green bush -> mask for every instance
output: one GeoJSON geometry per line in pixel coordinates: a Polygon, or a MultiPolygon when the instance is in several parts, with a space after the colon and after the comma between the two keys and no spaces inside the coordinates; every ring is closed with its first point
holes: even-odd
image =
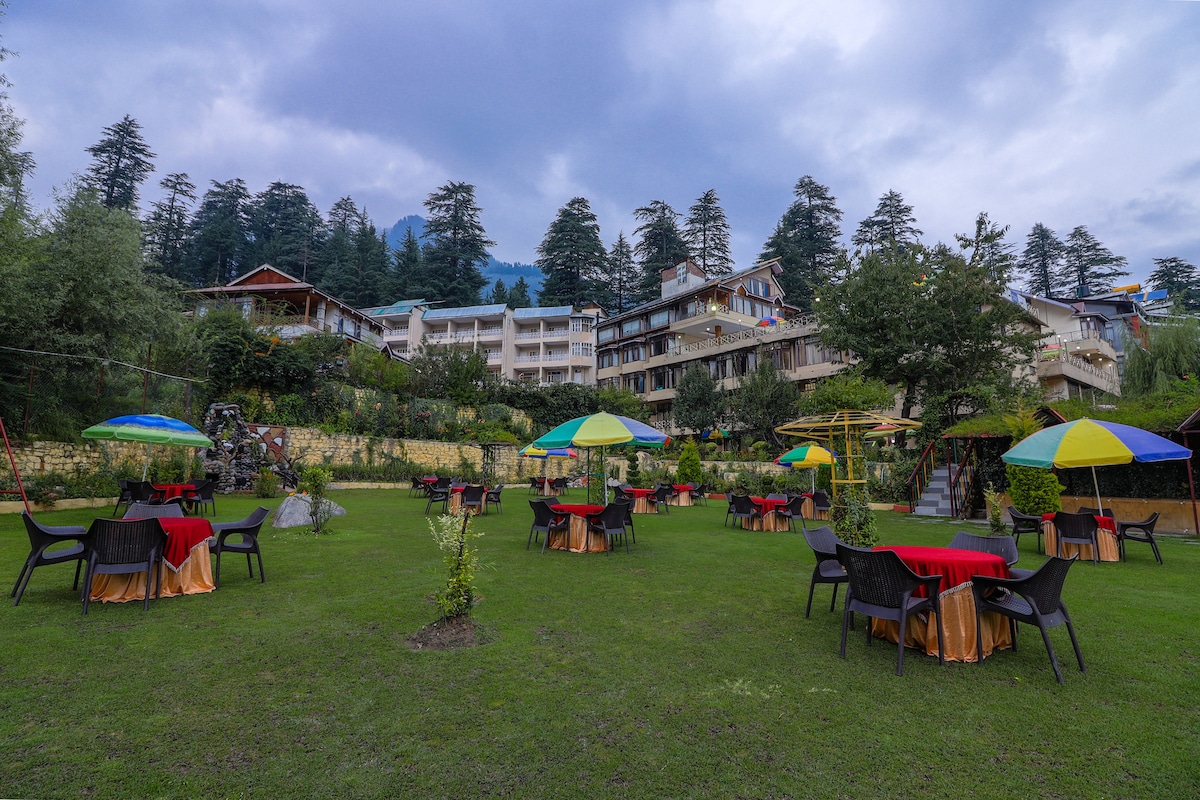
{"type": "Polygon", "coordinates": [[[1062,509],[1060,495],[1065,489],[1051,470],[1008,464],[1006,468],[1009,495],[1014,506],[1022,513],[1036,515],[1056,512],[1062,509]]]}
{"type": "Polygon", "coordinates": [[[877,519],[869,504],[869,499],[864,489],[856,485],[841,492],[836,499],[831,510],[831,525],[839,537],[849,545],[859,547],[874,547],[878,542],[877,519]]]}
{"type": "Polygon", "coordinates": [[[677,463],[676,476],[677,482],[681,483],[704,482],[704,473],[698,448],[694,442],[689,441],[683,447],[677,463]]]}

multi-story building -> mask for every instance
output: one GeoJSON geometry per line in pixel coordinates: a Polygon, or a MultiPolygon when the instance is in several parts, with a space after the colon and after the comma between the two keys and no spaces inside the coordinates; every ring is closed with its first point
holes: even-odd
{"type": "Polygon", "coordinates": [[[282,340],[289,341],[310,333],[323,332],[335,334],[354,342],[360,342],[378,348],[383,348],[383,325],[353,307],[270,265],[264,264],[223,286],[198,289],[188,292],[196,298],[195,313],[199,315],[220,304],[237,306],[252,323],[277,329],[282,340]]]}
{"type": "Polygon", "coordinates": [[[409,299],[380,308],[364,309],[363,313],[382,325],[383,339],[393,354],[408,359],[422,343],[427,346],[453,345],[479,349],[487,358],[489,372],[496,376],[512,380],[545,383],[572,382],[586,384],[595,384],[595,350],[596,323],[605,316],[599,306],[589,305],[580,310],[567,306],[509,309],[504,303],[453,308],[438,308],[423,299],[409,299]]]}
{"type": "Polygon", "coordinates": [[[660,298],[601,322],[597,336],[597,367],[598,385],[629,388],[651,406],[654,423],[669,426],[676,386],[688,368],[697,363],[705,367],[723,389],[735,388],[739,379],[756,368],[758,357],[770,358],[778,369],[804,389],[816,381],[838,371],[845,361],[843,354],[826,349],[816,336],[816,319],[785,303],[777,276],[782,270],[775,259],[712,280],[690,260],[662,271],[660,298]]]}

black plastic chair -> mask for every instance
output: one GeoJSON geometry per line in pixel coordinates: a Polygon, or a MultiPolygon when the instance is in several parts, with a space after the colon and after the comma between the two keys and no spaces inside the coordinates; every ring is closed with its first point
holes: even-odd
{"type": "Polygon", "coordinates": [[[538,477],[534,476],[535,477],[530,477],[530,484],[528,494],[539,494],[541,486],[541,484],[538,477]]]}
{"type": "Polygon", "coordinates": [[[707,507],[707,492],[704,484],[692,483],[689,492],[690,497],[695,505],[702,503],[707,507]]]}
{"type": "Polygon", "coordinates": [[[1001,556],[1009,567],[1011,577],[1023,577],[1033,574],[1033,570],[1027,570],[1013,567],[1018,562],[1019,556],[1015,541],[1011,536],[1005,535],[990,536],[959,531],[955,535],[947,547],[954,549],[968,550],[973,552],[988,553],[1001,556]]]}
{"type": "Polygon", "coordinates": [[[659,485],[652,494],[646,498],[654,505],[656,515],[661,510],[670,513],[670,499],[679,493],[672,487],[663,485],[659,485]]]}
{"type": "Polygon", "coordinates": [[[845,659],[847,632],[855,612],[862,613],[868,617],[866,632],[868,646],[872,643],[871,618],[895,620],[899,623],[897,664],[896,675],[902,676],[907,618],[920,611],[932,611],[936,616],[939,656],[939,664],[944,666],[945,645],[939,594],[941,575],[921,576],[913,572],[894,551],[886,550],[873,550],[851,547],[839,542],[836,546],[839,562],[846,568],[848,583],[843,621],[840,656],[845,659]],[[926,596],[913,596],[920,587],[925,587],[926,596]]]}
{"type": "Polygon", "coordinates": [[[504,488],[504,484],[500,484],[487,491],[484,501],[484,506],[485,514],[488,506],[494,505],[499,509],[500,513],[503,513],[501,498],[501,493],[504,488]]]}
{"type": "Polygon", "coordinates": [[[1048,629],[1065,623],[1082,673],[1086,671],[1078,641],[1066,607],[1060,596],[1069,569],[1077,557],[1067,559],[1051,556],[1032,574],[1024,578],[1005,579],[985,576],[973,576],[972,583],[975,603],[978,662],[983,664],[982,637],[980,633],[980,614],[990,610],[1008,617],[1013,641],[1013,650],[1017,650],[1017,623],[1022,622],[1039,627],[1058,682],[1065,682],[1048,634],[1048,629]]]}
{"type": "Polygon", "coordinates": [[[220,588],[221,554],[225,552],[246,554],[249,578],[253,578],[253,567],[250,555],[256,556],[260,572],[260,582],[265,583],[265,574],[259,541],[259,535],[262,523],[270,512],[266,507],[259,507],[251,516],[240,522],[221,524],[219,531],[214,524],[215,541],[208,549],[217,557],[214,576],[214,586],[220,588]],[[231,537],[241,537],[231,542],[231,537]]]}
{"type": "Polygon", "coordinates": [[[629,531],[633,541],[636,545],[636,530],[634,524],[634,516],[632,512],[633,502],[628,496],[622,495],[615,496],[613,502],[623,507],[625,516],[624,521],[625,526],[629,531]]]}
{"type": "Polygon", "coordinates": [[[465,510],[478,509],[478,513],[482,513],[484,508],[484,497],[486,493],[486,488],[481,485],[468,485],[461,491],[461,508],[465,510]]]}
{"type": "Polygon", "coordinates": [[[732,495],[730,498],[730,512],[727,512],[727,519],[732,514],[733,520],[733,524],[736,528],[739,520],[750,520],[752,528],[752,520],[756,517],[762,517],[758,508],[748,495],[732,495]]]}
{"type": "Polygon", "coordinates": [[[424,481],[420,478],[415,476],[411,478],[411,483],[409,491],[409,498],[424,496],[426,489],[424,481]]]}
{"type": "Polygon", "coordinates": [[[101,518],[94,520],[88,531],[86,542],[87,569],[85,573],[82,612],[87,615],[94,577],[101,574],[128,574],[145,573],[146,583],[143,610],[147,610],[151,593],[157,576],[157,596],[161,596],[161,576],[159,567],[166,542],[166,535],[157,518],[114,520],[101,518]]]}
{"type": "Polygon", "coordinates": [[[791,531],[795,532],[795,518],[801,519],[802,527],[806,527],[803,512],[803,505],[806,499],[801,495],[796,495],[789,498],[787,504],[776,508],[775,513],[787,520],[791,531]]]}
{"type": "Polygon", "coordinates": [[[86,546],[87,529],[83,526],[45,526],[38,524],[26,510],[21,512],[30,543],[30,551],[9,597],[15,597],[14,606],[18,605],[31,577],[33,570],[37,567],[76,561],[75,576],[72,589],[77,590],[81,569],[86,560],[86,546]],[[57,545],[74,542],[65,549],[50,549],[57,545]]]}
{"type": "Polygon", "coordinates": [[[127,507],[134,502],[129,487],[129,481],[125,479],[118,479],[119,495],[111,516],[115,518],[119,509],[123,505],[127,507]]]}
{"type": "MultiPolygon", "coordinates": [[[[126,511],[122,519],[126,520],[160,518],[183,518],[185,515],[182,502],[168,502],[170,503],[153,505],[144,503],[134,503],[126,511]]],[[[172,500],[180,500],[179,497],[172,500]]]]}
{"type": "Polygon", "coordinates": [[[1031,533],[1036,536],[1038,553],[1042,553],[1044,549],[1042,541],[1043,533],[1041,516],[1028,515],[1018,511],[1014,506],[1010,505],[1006,507],[1012,524],[1012,534],[1018,546],[1020,535],[1024,533],[1031,533]]]}
{"type": "Polygon", "coordinates": [[[128,481],[127,485],[132,503],[155,504],[159,504],[162,502],[152,484],[146,481],[128,481]]]}
{"type": "Polygon", "coordinates": [[[1153,532],[1160,513],[1154,512],[1148,519],[1137,522],[1117,522],[1117,538],[1121,561],[1126,561],[1125,540],[1147,543],[1151,546],[1154,557],[1161,566],[1163,561],[1153,532]],[[1130,535],[1130,530],[1137,530],[1142,535],[1130,535]]]}
{"type": "Polygon", "coordinates": [[[211,506],[213,515],[216,515],[215,496],[216,483],[206,480],[195,484],[194,490],[185,497],[183,501],[186,509],[190,514],[198,513],[203,516],[205,506],[211,506]]]}
{"type": "Polygon", "coordinates": [[[425,514],[428,515],[432,506],[436,503],[442,504],[442,514],[448,513],[449,499],[452,492],[448,483],[445,487],[433,486],[429,490],[425,514]]]}
{"type": "Polygon", "coordinates": [[[724,497],[727,503],[727,509],[724,522],[724,526],[728,526],[730,517],[734,513],[735,507],[733,500],[734,494],[730,492],[724,493],[724,497]]]}
{"type": "Polygon", "coordinates": [[[553,511],[546,500],[530,500],[529,503],[534,515],[527,541],[527,551],[531,542],[537,541],[538,535],[544,532],[545,536],[541,552],[544,553],[548,545],[551,532],[569,530],[569,522],[565,515],[560,515],[553,511]]]}
{"type": "Polygon", "coordinates": [[[1057,555],[1063,558],[1064,544],[1091,545],[1094,566],[1099,563],[1098,524],[1093,513],[1081,513],[1057,512],[1054,516],[1054,521],[1057,537],[1057,555]]]}
{"type": "Polygon", "coordinates": [[[827,519],[832,507],[827,494],[824,490],[816,490],[812,496],[814,519],[827,519]],[[826,516],[817,516],[822,514],[826,516]]]}
{"type": "Polygon", "coordinates": [[[567,495],[569,486],[567,478],[563,477],[553,479],[550,487],[560,495],[567,495]]]}
{"type": "Polygon", "coordinates": [[[837,544],[844,544],[827,525],[812,529],[804,528],[804,536],[816,559],[812,576],[805,616],[809,618],[816,584],[833,584],[833,591],[829,612],[834,612],[839,585],[848,581],[846,570],[838,559],[837,552],[837,544]]]}
{"type": "Polygon", "coordinates": [[[588,543],[587,548],[590,552],[590,541],[592,533],[596,532],[604,538],[606,555],[610,554],[614,538],[623,539],[627,553],[629,552],[629,542],[625,536],[626,530],[624,525],[625,517],[625,508],[614,502],[608,504],[600,514],[588,518],[587,528],[588,536],[588,543]]]}

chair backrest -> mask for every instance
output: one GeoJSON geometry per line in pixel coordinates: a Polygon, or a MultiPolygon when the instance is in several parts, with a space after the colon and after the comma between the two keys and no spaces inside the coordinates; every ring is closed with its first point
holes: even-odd
{"type": "Polygon", "coordinates": [[[744,515],[748,516],[754,514],[755,506],[749,495],[731,495],[730,501],[735,515],[744,515]]]}
{"type": "Polygon", "coordinates": [[[771,493],[766,496],[766,499],[771,500],[775,500],[786,501],[788,496],[784,493],[771,493]]]}
{"type": "Polygon", "coordinates": [[[559,477],[552,480],[552,488],[557,489],[563,489],[567,488],[567,479],[564,477],[559,477]]]}
{"type": "Polygon", "coordinates": [[[599,516],[600,525],[606,530],[623,530],[625,525],[626,517],[626,506],[611,501],[604,509],[599,516]]]}
{"type": "Polygon", "coordinates": [[[500,493],[504,488],[504,484],[499,484],[486,492],[486,496],[489,501],[498,501],[500,498],[500,493]]]}
{"type": "Polygon", "coordinates": [[[612,503],[618,505],[624,510],[624,519],[626,523],[632,523],[632,512],[633,502],[626,496],[620,495],[622,496],[615,496],[612,503]]]}
{"type": "Polygon", "coordinates": [[[534,515],[533,527],[542,530],[547,529],[555,515],[549,504],[541,500],[530,500],[529,503],[534,515]]]}
{"type": "Polygon", "coordinates": [[[158,505],[134,502],[127,510],[123,516],[123,520],[129,520],[159,518],[181,518],[185,516],[183,508],[178,504],[173,503],[158,505]]]}
{"type": "Polygon", "coordinates": [[[663,485],[659,485],[655,490],[653,495],[657,503],[667,503],[675,493],[673,487],[663,485]]]}
{"type": "Polygon", "coordinates": [[[206,480],[194,484],[194,491],[200,500],[207,501],[212,500],[216,486],[214,482],[206,480]]]}
{"type": "Polygon", "coordinates": [[[1015,542],[1011,536],[1005,535],[989,536],[959,531],[947,546],[953,549],[969,550],[974,552],[989,553],[1003,557],[1008,565],[1015,564],[1019,557],[1015,542]]]}
{"type": "Polygon", "coordinates": [[[256,529],[262,524],[271,512],[270,508],[260,506],[246,518],[232,523],[225,523],[221,524],[221,528],[231,530],[256,529]]]}
{"type": "Polygon", "coordinates": [[[21,515],[23,519],[32,550],[37,550],[45,545],[72,539],[84,541],[86,536],[86,531],[81,526],[68,529],[61,528],[49,528],[41,525],[34,519],[28,511],[22,510],[21,515]]]}
{"type": "Polygon", "coordinates": [[[148,502],[155,496],[155,490],[150,482],[143,481],[128,481],[127,485],[130,499],[134,502],[148,502]]]}
{"type": "Polygon", "coordinates": [[[1096,515],[1100,514],[1100,509],[1093,507],[1082,506],[1077,509],[1075,513],[1084,514],[1089,514],[1096,515]]]}
{"type": "Polygon", "coordinates": [[[807,543],[819,560],[837,559],[837,544],[844,544],[829,526],[825,526],[803,530],[804,536],[807,543]]]}
{"type": "Polygon", "coordinates": [[[1068,571],[1078,556],[1066,559],[1051,555],[1033,574],[1017,583],[1010,584],[1010,588],[1035,605],[1038,611],[1044,615],[1053,614],[1061,608],[1061,593],[1068,571]]]}
{"type": "Polygon", "coordinates": [[[434,488],[443,489],[447,489],[451,487],[452,479],[448,477],[439,477],[434,484],[434,488]]]}
{"type": "Polygon", "coordinates": [[[827,510],[831,508],[827,493],[823,490],[816,490],[813,494],[812,498],[815,509],[827,510]]]}
{"type": "Polygon", "coordinates": [[[884,608],[899,608],[902,594],[916,589],[920,584],[919,577],[914,575],[895,552],[888,550],[877,551],[849,546],[842,543],[837,543],[837,557],[846,569],[853,598],[862,602],[884,608]]]}
{"type": "Polygon", "coordinates": [[[1039,516],[1025,514],[1017,510],[1015,506],[1009,505],[1006,509],[1014,525],[1027,524],[1022,526],[1023,530],[1030,526],[1040,525],[1041,519],[1039,516]]]}
{"type": "Polygon", "coordinates": [[[1082,513],[1057,512],[1054,517],[1054,524],[1060,539],[1069,540],[1090,540],[1098,527],[1094,514],[1082,513]]]}
{"type": "Polygon", "coordinates": [[[477,505],[481,504],[486,490],[484,486],[480,485],[467,485],[462,492],[464,505],[477,505]]]}
{"type": "Polygon", "coordinates": [[[155,555],[161,553],[166,541],[166,535],[157,519],[116,520],[97,518],[88,530],[88,550],[99,564],[135,564],[149,561],[155,555]]]}
{"type": "Polygon", "coordinates": [[[803,513],[803,505],[806,499],[801,495],[793,495],[788,500],[786,507],[789,513],[797,517],[801,517],[803,513]]]}

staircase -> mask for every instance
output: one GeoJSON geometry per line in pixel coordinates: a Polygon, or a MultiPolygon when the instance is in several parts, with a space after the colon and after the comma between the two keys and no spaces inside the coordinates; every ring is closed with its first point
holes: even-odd
{"type": "Polygon", "coordinates": [[[932,471],[913,513],[922,516],[939,516],[948,517],[952,516],[950,493],[950,484],[953,476],[951,471],[952,467],[941,466],[932,471]]]}

